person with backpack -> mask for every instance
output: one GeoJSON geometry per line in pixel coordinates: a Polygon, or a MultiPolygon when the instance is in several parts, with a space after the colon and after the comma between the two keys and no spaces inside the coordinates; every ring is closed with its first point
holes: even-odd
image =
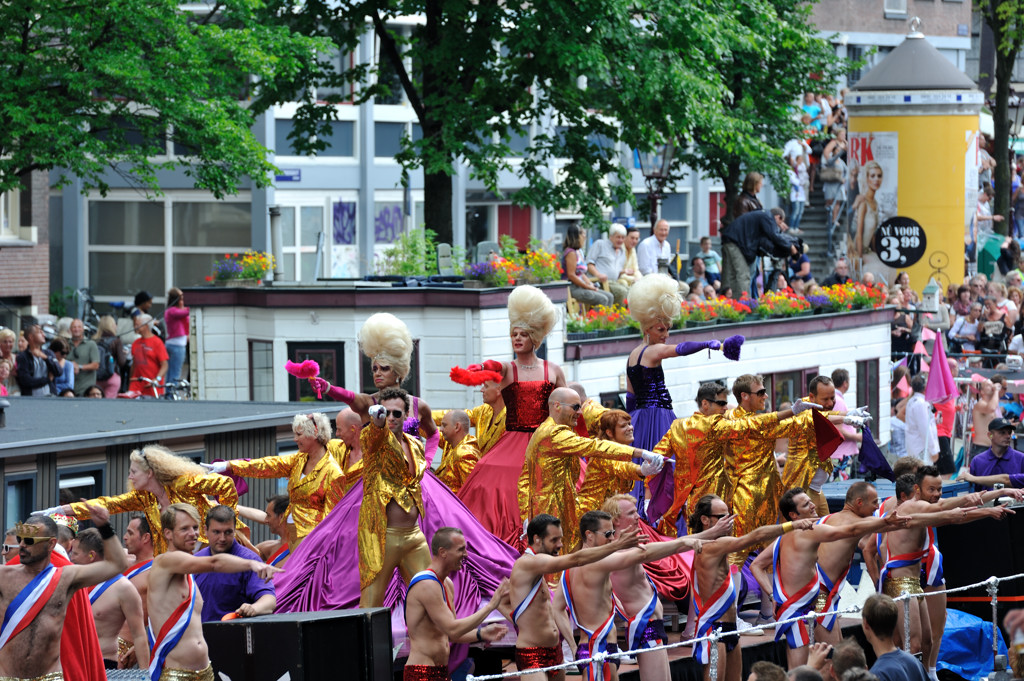
{"type": "Polygon", "coordinates": [[[96,385],[102,389],[104,398],[112,399],[116,398],[122,384],[121,371],[127,363],[127,358],[122,341],[117,334],[117,325],[115,319],[110,315],[105,315],[99,319],[97,331],[93,338],[99,352],[99,364],[96,375],[96,385]]]}

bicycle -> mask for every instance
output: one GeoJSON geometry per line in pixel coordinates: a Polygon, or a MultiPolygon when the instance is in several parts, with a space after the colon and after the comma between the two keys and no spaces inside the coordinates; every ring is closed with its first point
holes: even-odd
{"type": "Polygon", "coordinates": [[[178,401],[191,399],[191,386],[187,379],[181,378],[175,381],[168,382],[165,387],[164,399],[178,401]]]}

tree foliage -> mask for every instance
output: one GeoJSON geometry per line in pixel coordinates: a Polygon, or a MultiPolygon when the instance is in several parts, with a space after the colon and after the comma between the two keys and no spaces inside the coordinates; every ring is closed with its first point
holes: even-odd
{"type": "Polygon", "coordinates": [[[997,162],[994,174],[995,201],[992,213],[1003,215],[1007,220],[994,226],[1005,234],[1008,227],[1011,183],[1009,162],[1005,153],[1009,146],[1010,129],[1008,104],[1014,64],[1024,44],[1024,0],[982,0],[974,6],[980,10],[985,21],[991,29],[995,48],[995,75],[996,79],[995,108],[993,113],[995,158],[997,162]]]}
{"type": "Polygon", "coordinates": [[[310,70],[317,41],[290,32],[286,26],[261,23],[261,0],[226,0],[205,6],[202,12],[182,12],[176,0],[14,0],[0,4],[0,55],[4,77],[0,83],[0,191],[17,187],[20,175],[33,170],[61,169],[61,184],[78,175],[86,186],[107,191],[111,171],[150,191],[159,191],[160,172],[180,167],[199,186],[219,197],[236,191],[245,175],[258,185],[268,184],[273,167],[251,129],[256,116],[294,86],[297,76],[310,70]],[[174,144],[179,156],[167,156],[167,143],[174,144]]]}

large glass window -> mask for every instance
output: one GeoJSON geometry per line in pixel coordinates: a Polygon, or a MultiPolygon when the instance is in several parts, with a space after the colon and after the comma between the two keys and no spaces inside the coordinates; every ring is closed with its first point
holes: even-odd
{"type": "MultiPolygon", "coordinates": [[[[308,342],[288,342],[287,347],[288,360],[298,363],[311,359],[316,361],[320,368],[320,376],[329,381],[332,385],[345,386],[344,365],[344,343],[308,342]]],[[[289,376],[289,401],[314,401],[318,399],[307,380],[289,376]]],[[[368,391],[372,394],[376,389],[368,391]]]]}
{"type": "MultiPolygon", "coordinates": [[[[870,414],[879,415],[879,359],[857,361],[856,367],[856,405],[867,405],[870,414]]],[[[847,396],[847,405],[852,406],[847,396]]]]}
{"type": "Polygon", "coordinates": [[[317,240],[324,230],[324,208],[321,204],[314,206],[281,206],[281,220],[283,251],[282,267],[286,281],[315,281],[317,240]]]}
{"type": "Polygon", "coordinates": [[[250,390],[250,400],[257,402],[268,402],[273,401],[273,378],[274,374],[273,359],[273,343],[269,341],[249,340],[250,390]]]}
{"type": "MultiPolygon", "coordinates": [[[[331,121],[329,124],[330,130],[323,139],[328,145],[326,149],[317,154],[321,157],[349,157],[354,156],[354,124],[350,121],[331,121]]],[[[297,154],[288,135],[293,129],[293,122],[289,119],[277,119],[275,123],[275,140],[274,151],[279,156],[288,156],[297,154]]]]}
{"type": "Polygon", "coordinates": [[[103,495],[103,489],[105,466],[101,464],[95,464],[58,469],[58,503],[62,505],[78,501],[82,499],[92,499],[103,495]]]}
{"type": "Polygon", "coordinates": [[[109,252],[98,252],[94,251],[89,254],[89,281],[91,290],[95,296],[109,296],[123,300],[139,290],[146,290],[155,294],[167,290],[163,253],[109,252]]]}
{"type": "Polygon", "coordinates": [[[401,150],[401,140],[405,132],[405,123],[376,122],[374,126],[375,138],[375,156],[384,158],[391,157],[395,157],[401,150]]]}
{"type": "Polygon", "coordinates": [[[198,247],[208,247],[236,249],[250,242],[251,218],[251,206],[247,203],[212,202],[174,202],[172,216],[173,228],[173,244],[177,246],[198,247]]]}
{"type": "Polygon", "coordinates": [[[35,473],[22,473],[18,474],[11,474],[6,476],[5,515],[6,523],[9,527],[16,522],[26,520],[34,509],[38,508],[35,497],[35,473]]]}
{"type": "Polygon", "coordinates": [[[89,240],[91,245],[134,246],[161,246],[165,243],[164,234],[164,203],[157,201],[91,201],[89,205],[89,240]]]}

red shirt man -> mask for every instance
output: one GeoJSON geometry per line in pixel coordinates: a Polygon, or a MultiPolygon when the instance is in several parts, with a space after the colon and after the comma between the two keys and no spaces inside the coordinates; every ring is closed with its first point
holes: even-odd
{"type": "MultiPolygon", "coordinates": [[[[132,371],[130,388],[146,395],[154,395],[153,388],[149,383],[136,379],[141,378],[153,379],[162,378],[166,375],[168,368],[168,354],[163,342],[152,333],[153,316],[146,314],[141,314],[135,321],[136,331],[141,336],[133,342],[131,350],[132,358],[132,371]]],[[[156,388],[156,395],[163,395],[163,387],[156,388]]]]}

